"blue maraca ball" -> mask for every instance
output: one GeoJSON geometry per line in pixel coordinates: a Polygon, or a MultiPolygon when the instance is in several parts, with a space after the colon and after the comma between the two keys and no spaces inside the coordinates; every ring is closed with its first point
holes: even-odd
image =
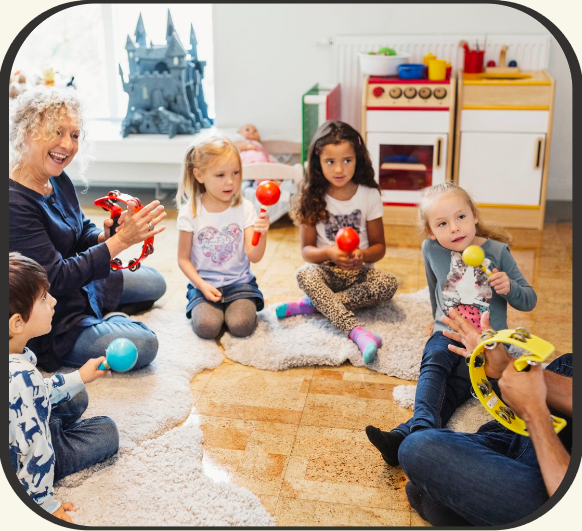
{"type": "Polygon", "coordinates": [[[112,370],[119,372],[126,372],[132,369],[136,364],[138,357],[138,351],[136,345],[130,340],[126,338],[118,338],[111,341],[106,350],[106,361],[112,370]]]}

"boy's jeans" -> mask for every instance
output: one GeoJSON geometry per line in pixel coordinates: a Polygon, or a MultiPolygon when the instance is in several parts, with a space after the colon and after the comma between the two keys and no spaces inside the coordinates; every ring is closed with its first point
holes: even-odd
{"type": "Polygon", "coordinates": [[[52,443],[55,454],[55,481],[105,460],[117,453],[119,446],[119,434],[115,422],[107,417],[96,417],[79,420],[88,405],[88,395],[86,391],[81,391],[70,400],[52,409],[49,421],[52,443]]]}

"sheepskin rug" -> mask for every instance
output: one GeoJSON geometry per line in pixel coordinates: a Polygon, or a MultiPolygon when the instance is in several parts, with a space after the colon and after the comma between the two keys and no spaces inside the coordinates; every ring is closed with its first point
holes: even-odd
{"type": "Polygon", "coordinates": [[[250,527],[274,525],[274,521],[256,496],[247,490],[229,483],[215,482],[203,472],[203,435],[199,427],[188,419],[192,406],[190,382],[198,372],[219,366],[225,358],[216,342],[197,338],[183,313],[154,309],[138,318],[157,333],[160,343],[159,353],[151,366],[127,373],[114,373],[112,377],[100,379],[88,385],[90,401],[86,416],[106,415],[116,421],[120,434],[120,453],[108,461],[63,479],[56,486],[55,495],[58,500],[72,502],[78,510],[72,514],[74,523],[89,526],[232,526],[250,527]]]}
{"type": "Polygon", "coordinates": [[[275,311],[276,305],[271,305],[258,314],[258,327],[254,334],[247,338],[237,338],[225,332],[221,340],[226,356],[239,363],[267,370],[284,370],[292,367],[318,365],[338,366],[348,361],[355,366],[366,366],[374,371],[408,380],[417,379],[424,346],[429,336],[432,319],[428,287],[415,293],[397,295],[390,301],[371,308],[359,310],[355,313],[365,328],[383,337],[383,344],[373,362],[366,365],[357,346],[320,314],[300,315],[278,320],[275,311]]]}

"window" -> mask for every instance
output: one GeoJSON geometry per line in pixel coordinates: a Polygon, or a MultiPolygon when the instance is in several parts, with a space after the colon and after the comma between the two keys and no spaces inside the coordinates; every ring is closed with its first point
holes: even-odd
{"type": "Polygon", "coordinates": [[[95,119],[121,119],[126,116],[128,97],[123,90],[119,72],[120,64],[126,79],[129,73],[127,52],[125,48],[128,34],[135,43],[135,32],[140,12],[145,27],[147,44],[165,44],[168,13],[170,9],[174,27],[185,49],[190,50],[190,25],[194,26],[199,60],[207,62],[204,71],[203,88],[209,116],[214,119],[214,79],[212,37],[212,4],[88,4],[67,8],[43,21],[26,39],[15,57],[13,69],[23,71],[30,86],[42,77],[43,70],[52,68],[56,73],[56,82],[63,85],[74,77],[74,85],[82,91],[88,103],[87,117],[95,119]]]}

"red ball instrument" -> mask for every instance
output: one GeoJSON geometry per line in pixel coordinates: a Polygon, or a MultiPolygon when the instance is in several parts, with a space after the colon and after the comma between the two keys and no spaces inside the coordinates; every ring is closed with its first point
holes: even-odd
{"type": "Polygon", "coordinates": [[[357,231],[350,227],[343,227],[336,233],[335,240],[337,245],[340,250],[348,254],[350,254],[358,248],[360,243],[360,239],[357,231]]]}
{"type": "MultiPolygon", "coordinates": [[[[262,206],[271,206],[277,203],[280,197],[280,188],[274,181],[263,181],[257,186],[256,195],[257,199],[262,206]]],[[[253,236],[252,245],[256,246],[260,239],[261,234],[258,232],[254,232],[253,236]]],[[[265,208],[261,208],[261,212],[266,212],[265,208]]]]}
{"type": "MultiPolygon", "coordinates": [[[[135,212],[139,212],[144,206],[138,198],[115,190],[109,192],[107,196],[95,200],[94,204],[110,212],[110,218],[114,220],[110,230],[111,237],[115,234],[118,227],[119,218],[122,213],[122,209],[117,203],[122,203],[126,205],[130,203],[134,204],[135,212]]],[[[110,261],[110,268],[114,271],[121,269],[128,269],[131,271],[135,271],[139,269],[141,260],[153,253],[154,249],[153,244],[155,237],[151,236],[144,241],[141,254],[137,259],[133,259],[129,261],[128,265],[123,266],[121,259],[115,258],[110,261]]]]}

